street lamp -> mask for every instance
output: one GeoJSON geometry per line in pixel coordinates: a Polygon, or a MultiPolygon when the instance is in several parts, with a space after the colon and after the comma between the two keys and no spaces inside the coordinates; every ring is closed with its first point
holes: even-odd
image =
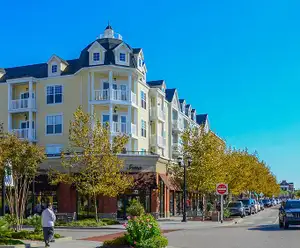
{"type": "Polygon", "coordinates": [[[183,196],[184,200],[183,211],[183,217],[182,222],[187,222],[187,215],[186,211],[187,207],[187,190],[186,169],[188,167],[189,167],[192,161],[190,157],[187,157],[187,165],[185,162],[183,158],[183,157],[180,156],[176,159],[178,160],[178,164],[179,166],[183,166],[184,170],[184,185],[183,196]]]}

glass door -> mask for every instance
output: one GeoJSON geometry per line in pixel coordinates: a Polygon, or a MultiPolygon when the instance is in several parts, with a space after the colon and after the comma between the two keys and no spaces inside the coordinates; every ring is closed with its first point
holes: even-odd
{"type": "Polygon", "coordinates": [[[121,132],[123,133],[127,133],[127,116],[121,116],[121,132]]]}
{"type": "Polygon", "coordinates": [[[115,114],[113,116],[113,132],[118,133],[116,132],[120,132],[119,127],[119,116],[115,114]]]}
{"type": "Polygon", "coordinates": [[[121,95],[121,100],[123,101],[127,101],[128,100],[127,97],[127,86],[125,85],[120,85],[121,95]]]}

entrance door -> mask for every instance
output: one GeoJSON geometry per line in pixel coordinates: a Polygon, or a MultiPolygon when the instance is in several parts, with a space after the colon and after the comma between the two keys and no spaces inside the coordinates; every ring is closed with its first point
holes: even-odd
{"type": "Polygon", "coordinates": [[[127,101],[127,89],[126,85],[120,85],[121,95],[121,100],[126,101],[127,101]]]}
{"type": "Polygon", "coordinates": [[[127,133],[127,127],[126,129],[127,125],[127,117],[125,116],[121,116],[121,132],[123,133],[127,133]]]}
{"type": "Polygon", "coordinates": [[[103,100],[108,100],[109,98],[109,82],[103,82],[103,100]]]}
{"type": "Polygon", "coordinates": [[[113,116],[113,132],[120,132],[119,127],[119,116],[115,114],[113,116]]]}

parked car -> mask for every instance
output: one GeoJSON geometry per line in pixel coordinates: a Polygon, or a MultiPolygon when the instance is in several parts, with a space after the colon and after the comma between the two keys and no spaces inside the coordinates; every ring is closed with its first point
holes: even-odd
{"type": "Polygon", "coordinates": [[[252,200],[252,204],[254,205],[255,209],[255,213],[258,213],[260,210],[260,206],[258,202],[254,199],[250,199],[252,200]]]}
{"type": "Polygon", "coordinates": [[[262,210],[264,210],[265,206],[264,208],[264,204],[262,200],[259,200],[260,208],[262,210]]]}
{"type": "Polygon", "coordinates": [[[279,227],[281,228],[288,229],[290,225],[300,225],[300,200],[288,200],[280,207],[279,212],[279,227]]]}
{"type": "Polygon", "coordinates": [[[254,214],[256,210],[255,209],[254,205],[252,203],[251,199],[241,199],[237,201],[241,201],[243,204],[245,209],[245,213],[248,215],[254,214]]]}
{"type": "Polygon", "coordinates": [[[235,202],[230,202],[227,207],[227,208],[229,211],[231,216],[240,216],[242,219],[246,214],[245,209],[243,203],[240,201],[233,201],[235,202]]]}
{"type": "Polygon", "coordinates": [[[263,199],[262,201],[265,207],[271,207],[272,205],[271,201],[268,199],[263,199]]]}

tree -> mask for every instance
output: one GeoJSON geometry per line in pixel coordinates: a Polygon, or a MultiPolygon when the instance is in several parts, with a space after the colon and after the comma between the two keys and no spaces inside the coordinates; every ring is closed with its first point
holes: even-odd
{"type": "Polygon", "coordinates": [[[32,144],[27,141],[23,141],[16,137],[15,135],[7,133],[1,133],[0,144],[1,157],[0,166],[0,174],[3,176],[5,173],[11,176],[11,181],[10,185],[7,185],[6,194],[7,199],[10,212],[15,221],[15,230],[20,230],[23,223],[23,219],[25,212],[29,189],[29,185],[30,185],[37,174],[39,165],[44,159],[44,150],[36,145],[32,144]]]}
{"type": "Polygon", "coordinates": [[[61,182],[74,185],[79,193],[83,195],[93,196],[94,202],[95,217],[98,221],[97,202],[97,196],[102,195],[111,197],[115,197],[119,194],[124,192],[127,188],[131,186],[133,182],[133,178],[122,171],[123,167],[123,161],[116,156],[123,150],[125,145],[128,141],[128,136],[115,136],[111,144],[110,139],[110,132],[108,126],[102,126],[100,122],[95,116],[83,112],[82,107],[79,107],[74,114],[73,119],[70,123],[69,136],[69,147],[66,152],[62,152],[62,166],[63,170],[51,170],[49,174],[51,180],[53,184],[57,184],[61,182]]]}

